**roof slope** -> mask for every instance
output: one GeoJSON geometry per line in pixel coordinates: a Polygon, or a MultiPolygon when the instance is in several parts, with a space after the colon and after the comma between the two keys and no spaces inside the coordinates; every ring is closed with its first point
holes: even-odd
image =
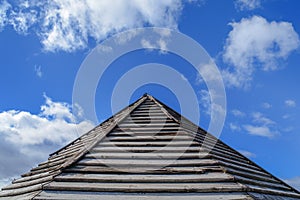
{"type": "Polygon", "coordinates": [[[203,199],[300,199],[300,193],[222,142],[189,121],[165,105],[149,95],[144,95],[140,99],[68,145],[50,155],[49,159],[3,189],[0,193],[0,198],[7,199],[122,199],[126,198],[135,199],[203,199]]]}

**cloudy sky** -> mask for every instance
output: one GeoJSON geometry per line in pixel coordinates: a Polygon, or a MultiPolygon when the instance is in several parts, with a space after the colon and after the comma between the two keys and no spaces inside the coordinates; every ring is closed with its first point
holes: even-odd
{"type": "MultiPolygon", "coordinates": [[[[179,0],[147,1],[131,0],[127,1],[117,0],[104,1],[92,0],[46,0],[42,2],[35,0],[0,0],[0,158],[0,187],[47,158],[48,154],[80,135],[108,117],[113,113],[110,105],[114,87],[120,78],[135,66],[147,63],[159,63],[170,66],[181,74],[181,80],[189,83],[195,92],[200,110],[200,125],[207,130],[209,125],[211,106],[211,95],[204,81],[187,62],[167,52],[167,33],[157,44],[141,41],[145,49],[121,56],[113,62],[99,82],[95,96],[95,105],[98,121],[87,116],[81,105],[72,104],[73,87],[79,68],[86,57],[97,45],[116,34],[129,29],[145,27],[162,27],[181,32],[201,44],[215,62],[222,77],[225,85],[227,101],[225,124],[220,138],[224,141],[267,170],[300,189],[300,161],[299,157],[300,147],[300,104],[299,81],[300,69],[297,65],[300,61],[300,25],[299,2],[295,0],[228,0],[222,4],[217,0],[198,0],[183,1],[179,0]],[[148,49],[156,45],[166,51],[148,49]]],[[[177,95],[170,88],[156,84],[147,84],[139,87],[131,96],[128,103],[134,101],[146,91],[180,112],[180,102],[177,95]]],[[[147,73],[137,78],[147,78],[147,73]]],[[[168,78],[169,74],[159,74],[168,78]]]]}

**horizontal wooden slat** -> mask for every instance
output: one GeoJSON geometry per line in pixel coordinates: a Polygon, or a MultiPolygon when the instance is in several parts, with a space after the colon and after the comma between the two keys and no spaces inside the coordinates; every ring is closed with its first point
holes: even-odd
{"type": "Polygon", "coordinates": [[[79,191],[84,191],[115,192],[172,192],[229,192],[229,191],[233,192],[237,192],[244,191],[246,188],[242,186],[235,183],[226,183],[228,182],[220,183],[190,183],[186,184],[182,183],[158,183],[160,184],[148,183],[131,184],[123,183],[85,183],[79,182],[81,183],[75,182],[53,182],[44,186],[45,190],[54,190],[58,191],[62,190],[79,191]]]}
{"type": "Polygon", "coordinates": [[[39,178],[28,181],[25,181],[17,183],[12,184],[7,186],[1,189],[4,190],[8,190],[22,188],[30,186],[32,186],[48,182],[52,180],[54,178],[51,176],[47,176],[45,177],[39,178]]]}
{"type": "Polygon", "coordinates": [[[209,172],[223,172],[223,169],[218,166],[215,166],[210,163],[206,165],[199,167],[193,167],[195,166],[189,167],[172,167],[156,168],[147,166],[145,167],[141,166],[137,166],[129,168],[125,166],[124,167],[120,166],[116,167],[117,168],[102,166],[80,166],[78,165],[70,168],[64,169],[64,172],[77,173],[102,173],[100,174],[107,173],[123,173],[138,174],[142,173],[143,174],[167,174],[165,173],[172,174],[188,173],[195,174],[209,172]]]}
{"type": "Polygon", "coordinates": [[[114,136],[107,137],[103,140],[118,141],[150,141],[157,140],[155,141],[161,140],[165,140],[172,141],[179,140],[183,141],[186,140],[191,141],[194,139],[188,136],[169,136],[161,136],[157,135],[155,136],[122,136],[124,137],[114,136]]]}
{"type": "Polygon", "coordinates": [[[115,153],[122,152],[132,152],[139,153],[158,152],[156,151],[163,152],[188,152],[197,152],[204,151],[203,148],[199,147],[200,146],[186,147],[172,147],[168,146],[160,147],[153,147],[149,146],[145,147],[116,147],[118,146],[103,147],[100,145],[96,147],[94,147],[92,152],[110,152],[112,153],[117,152],[115,153]]]}
{"type": "Polygon", "coordinates": [[[95,166],[107,165],[112,166],[126,166],[131,167],[138,166],[153,167],[174,166],[197,166],[210,165],[217,164],[217,162],[209,159],[186,160],[147,160],[127,159],[83,159],[78,162],[78,165],[95,166]]]}
{"type": "Polygon", "coordinates": [[[85,154],[85,158],[89,158],[94,159],[92,158],[99,159],[147,159],[151,160],[156,159],[196,159],[203,158],[207,157],[208,154],[204,153],[183,153],[185,152],[179,153],[181,152],[175,153],[139,153],[125,152],[126,151],[119,153],[111,153],[105,152],[107,153],[90,153],[86,155],[85,154]]]}
{"type": "Polygon", "coordinates": [[[162,141],[144,142],[140,142],[136,141],[132,142],[112,142],[104,141],[99,145],[104,146],[139,146],[182,146],[190,146],[195,145],[193,146],[198,146],[200,145],[196,142],[182,141],[172,141],[168,142],[162,141]]]}
{"type": "Polygon", "coordinates": [[[137,183],[174,183],[178,182],[182,183],[205,182],[223,182],[228,181],[230,182],[234,180],[232,176],[221,173],[211,172],[213,173],[199,174],[167,174],[169,175],[163,174],[158,174],[154,175],[154,174],[149,175],[145,174],[92,174],[94,173],[88,174],[83,174],[65,173],[54,178],[54,180],[60,182],[94,182],[92,183],[102,182],[137,183]]]}
{"type": "Polygon", "coordinates": [[[229,192],[225,193],[179,193],[139,193],[112,193],[90,192],[81,192],[75,191],[71,192],[67,191],[43,191],[39,196],[34,199],[39,200],[91,200],[89,199],[98,200],[103,200],[104,197],[107,200],[147,200],[172,200],[176,199],[199,200],[254,200],[250,196],[245,193],[236,192],[236,193],[229,192]]]}

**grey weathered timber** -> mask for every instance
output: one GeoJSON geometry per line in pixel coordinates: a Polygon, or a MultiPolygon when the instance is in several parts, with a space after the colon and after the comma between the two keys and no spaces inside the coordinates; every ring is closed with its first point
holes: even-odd
{"type": "Polygon", "coordinates": [[[57,151],[51,154],[47,161],[41,163],[29,172],[24,174],[10,185],[4,187],[0,193],[0,199],[63,199],[67,200],[80,199],[105,199],[112,200],[125,199],[166,200],[177,199],[206,200],[231,199],[238,200],[247,199],[290,200],[300,199],[300,193],[296,190],[260,167],[227,145],[188,120],[181,115],[150,95],[145,95],[134,103],[125,108],[93,129],[57,151]]]}

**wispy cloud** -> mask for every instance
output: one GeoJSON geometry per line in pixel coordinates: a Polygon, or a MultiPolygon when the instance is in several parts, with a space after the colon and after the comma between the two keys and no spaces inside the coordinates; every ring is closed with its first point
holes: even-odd
{"type": "Polygon", "coordinates": [[[269,109],[273,106],[269,103],[265,102],[261,104],[262,108],[267,109],[269,109]]]}
{"type": "Polygon", "coordinates": [[[255,158],[256,156],[257,155],[253,153],[245,150],[238,150],[239,152],[248,158],[255,158]]]}
{"type": "Polygon", "coordinates": [[[288,22],[277,22],[275,21],[269,22],[264,18],[260,16],[254,16],[249,18],[244,18],[239,22],[234,22],[230,23],[233,29],[229,34],[224,47],[223,60],[227,63],[232,66],[223,71],[223,78],[229,87],[246,88],[250,86],[254,72],[257,70],[269,71],[279,69],[279,62],[283,61],[295,50],[300,46],[299,36],[294,29],[292,24],[288,22]]]}
{"type": "Polygon", "coordinates": [[[269,127],[265,126],[266,125],[258,126],[251,125],[247,124],[249,125],[244,125],[243,128],[251,135],[261,136],[264,137],[273,138],[274,136],[274,132],[271,131],[269,127]]]}
{"type": "Polygon", "coordinates": [[[256,123],[267,125],[275,125],[276,123],[272,120],[264,116],[262,113],[258,112],[254,112],[253,114],[252,112],[253,121],[256,123]]]}
{"type": "Polygon", "coordinates": [[[284,119],[288,119],[292,116],[289,114],[285,114],[281,117],[284,119]]]}
{"type": "Polygon", "coordinates": [[[284,104],[285,102],[285,106],[290,107],[296,107],[296,102],[294,100],[288,99],[289,100],[285,100],[284,104]]]}
{"type": "Polygon", "coordinates": [[[253,135],[271,138],[279,134],[277,124],[276,122],[265,116],[262,113],[258,112],[253,112],[251,115],[252,119],[252,123],[250,124],[245,124],[242,126],[244,130],[246,130],[248,134],[253,135]]]}
{"type": "Polygon", "coordinates": [[[241,129],[242,128],[238,125],[234,123],[229,123],[229,128],[233,131],[240,131],[241,129]]]}
{"type": "Polygon", "coordinates": [[[300,176],[297,176],[299,177],[295,177],[290,179],[285,180],[286,183],[294,187],[299,190],[300,190],[300,176]]]}
{"type": "Polygon", "coordinates": [[[235,0],[235,7],[239,10],[253,10],[257,8],[261,7],[261,0],[235,0]]]}
{"type": "MultiPolygon", "coordinates": [[[[101,41],[111,34],[128,29],[146,26],[166,27],[177,29],[177,21],[183,8],[185,1],[181,0],[172,0],[158,1],[154,0],[144,1],[131,0],[127,1],[117,0],[104,1],[92,0],[79,0],[75,2],[72,0],[46,0],[42,2],[38,1],[30,1],[26,0],[18,4],[12,4],[5,0],[1,1],[0,12],[0,29],[6,26],[12,26],[19,34],[26,34],[30,31],[35,32],[40,39],[46,51],[56,51],[60,50],[67,51],[76,51],[74,50],[85,48],[91,38],[97,42],[101,41]]],[[[164,46],[163,40],[159,45],[164,46]]]]}
{"type": "Polygon", "coordinates": [[[8,20],[7,16],[7,12],[11,7],[11,6],[8,2],[4,0],[5,1],[1,1],[0,4],[0,31],[2,30],[5,25],[6,25],[8,20]]]}
{"type": "Polygon", "coordinates": [[[42,70],[40,65],[35,65],[34,68],[36,74],[40,79],[43,75],[42,70]]]}
{"type": "Polygon", "coordinates": [[[236,117],[244,117],[245,115],[245,113],[237,109],[233,109],[232,111],[231,109],[231,113],[236,117]]]}

